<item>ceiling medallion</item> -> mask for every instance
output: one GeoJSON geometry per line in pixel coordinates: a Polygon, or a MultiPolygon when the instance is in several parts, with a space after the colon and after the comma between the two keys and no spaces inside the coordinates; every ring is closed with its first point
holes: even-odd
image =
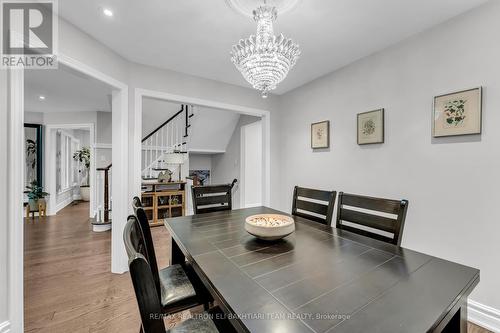
{"type": "Polygon", "coordinates": [[[274,90],[279,83],[285,78],[290,70],[295,64],[300,55],[299,46],[290,39],[284,37],[282,33],[276,37],[273,31],[273,23],[276,19],[279,11],[273,6],[269,6],[265,0],[264,4],[253,11],[253,17],[257,24],[257,33],[244,40],[242,39],[232,47],[231,60],[244,77],[253,87],[261,92],[263,98],[267,97],[269,91],[274,90]]]}

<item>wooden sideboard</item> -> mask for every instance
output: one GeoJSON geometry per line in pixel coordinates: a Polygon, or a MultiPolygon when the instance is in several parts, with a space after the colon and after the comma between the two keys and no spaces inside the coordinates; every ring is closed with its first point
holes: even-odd
{"type": "Polygon", "coordinates": [[[158,182],[152,183],[148,182],[142,184],[141,200],[143,205],[143,208],[147,216],[151,226],[158,226],[163,225],[163,219],[171,217],[185,216],[186,204],[186,195],[185,188],[186,182],[176,182],[162,183],[158,182]]]}

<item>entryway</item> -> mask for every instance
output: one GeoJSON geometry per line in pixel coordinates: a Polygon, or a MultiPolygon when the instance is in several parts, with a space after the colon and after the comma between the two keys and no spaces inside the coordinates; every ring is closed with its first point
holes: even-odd
{"type": "Polygon", "coordinates": [[[262,120],[258,120],[241,127],[241,168],[240,175],[241,179],[240,202],[241,200],[240,207],[245,208],[262,206],[263,202],[263,160],[262,120]]]}

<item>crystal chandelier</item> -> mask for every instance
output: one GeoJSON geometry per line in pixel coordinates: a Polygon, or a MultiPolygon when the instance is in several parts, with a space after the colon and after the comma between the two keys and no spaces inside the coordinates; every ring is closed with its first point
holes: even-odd
{"type": "Polygon", "coordinates": [[[257,33],[244,40],[241,40],[232,47],[231,60],[242,74],[245,79],[256,89],[261,91],[263,99],[267,97],[269,91],[273,90],[287,75],[289,71],[295,64],[300,54],[299,46],[290,39],[286,38],[281,33],[277,38],[274,34],[273,29],[273,21],[275,21],[278,13],[276,8],[267,5],[264,0],[264,5],[254,10],[253,13],[254,19],[257,23],[257,33]]]}

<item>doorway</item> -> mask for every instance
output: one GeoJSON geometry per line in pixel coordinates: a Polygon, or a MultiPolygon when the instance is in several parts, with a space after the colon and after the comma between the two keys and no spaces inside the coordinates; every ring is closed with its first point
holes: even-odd
{"type": "Polygon", "coordinates": [[[263,202],[263,151],[262,128],[262,121],[260,120],[241,127],[241,169],[240,173],[241,177],[241,181],[240,208],[246,208],[262,206],[263,202]]]}
{"type": "MultiPolygon", "coordinates": [[[[260,186],[261,195],[253,199],[255,204],[270,205],[270,111],[202,99],[176,95],[152,90],[136,89],[135,93],[136,107],[135,122],[143,128],[148,125],[142,123],[149,117],[148,105],[143,102],[152,99],[179,105],[188,105],[190,109],[194,109],[195,115],[192,119],[193,123],[198,122],[194,127],[200,124],[210,124],[203,115],[209,114],[208,109],[217,110],[224,114],[226,118],[235,115],[241,120],[235,123],[237,135],[237,140],[233,140],[236,148],[232,151],[228,145],[226,150],[215,147],[204,147],[197,149],[197,145],[191,140],[189,155],[197,160],[193,159],[193,166],[190,161],[187,166],[189,174],[195,171],[210,171],[210,177],[208,183],[214,184],[219,183],[220,179],[217,175],[218,164],[226,157],[227,161],[222,162],[229,167],[224,169],[225,183],[231,183],[234,178],[238,178],[238,183],[233,189],[233,208],[239,208],[241,201],[240,197],[241,185],[241,162],[241,126],[258,121],[260,122],[261,144],[261,151],[260,186]],[[211,163],[205,163],[208,155],[212,155],[211,163]]],[[[140,161],[142,148],[141,137],[134,137],[134,158],[140,161]]],[[[134,169],[134,181],[140,183],[142,177],[140,169],[134,169]]],[[[207,145],[210,140],[199,140],[207,145]]],[[[211,137],[220,137],[219,131],[211,137]]],[[[204,134],[209,133],[208,129],[203,130],[204,134]]],[[[249,189],[253,194],[256,189],[249,189]]],[[[191,195],[188,195],[188,202],[191,195]]]]}

